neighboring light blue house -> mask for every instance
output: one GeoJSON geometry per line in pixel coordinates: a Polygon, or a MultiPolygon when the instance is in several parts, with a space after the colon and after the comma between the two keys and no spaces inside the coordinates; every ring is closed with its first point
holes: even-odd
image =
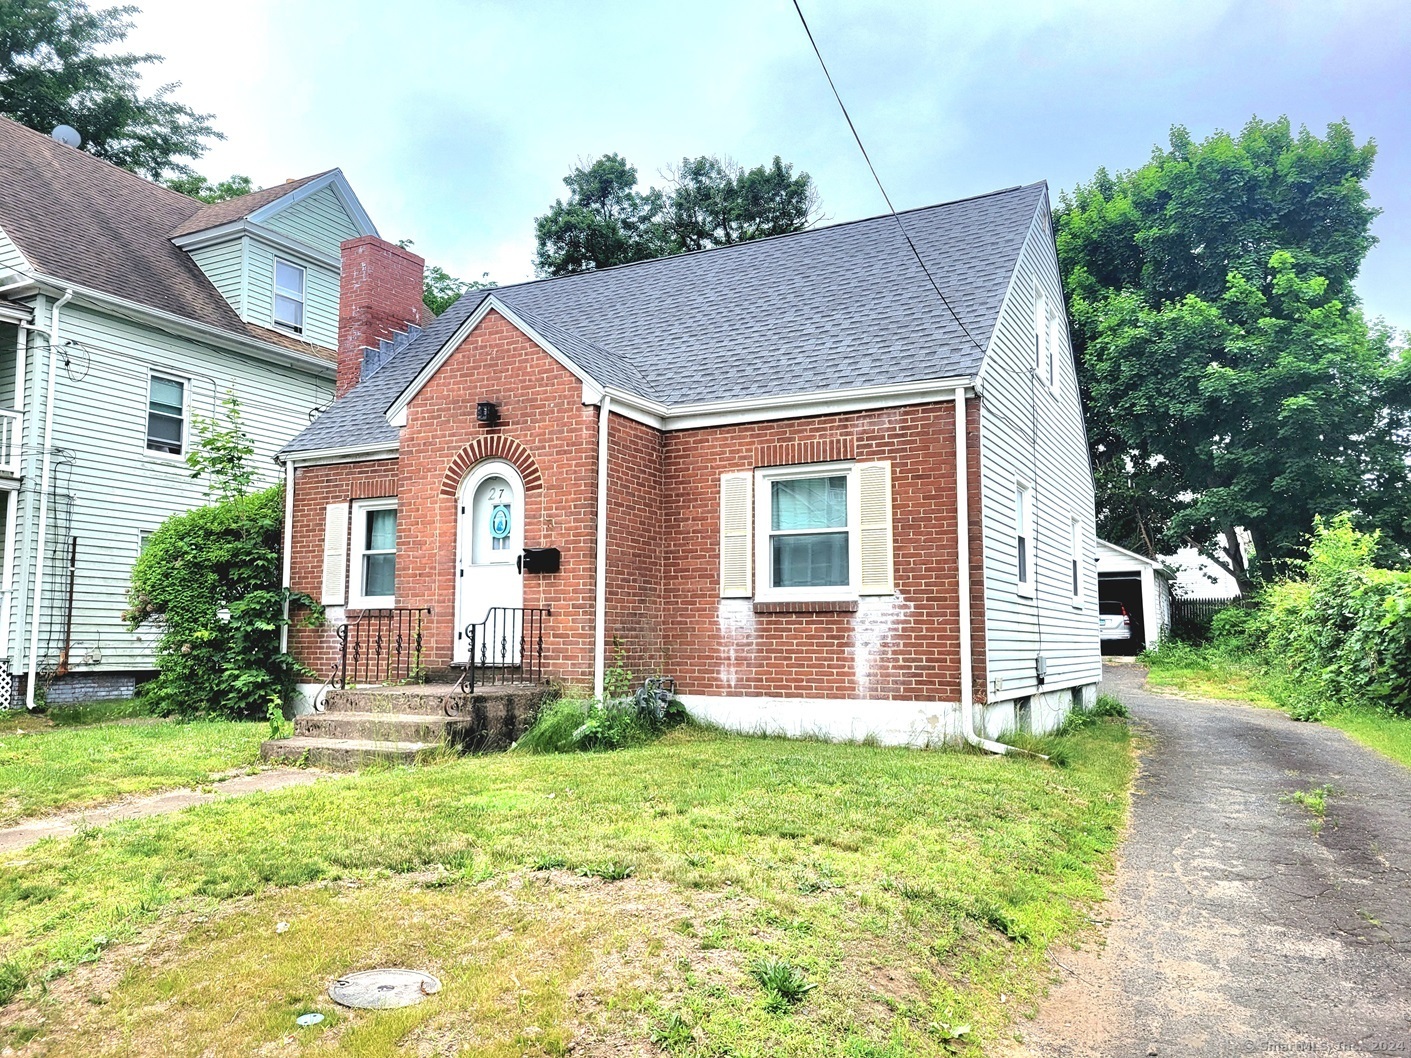
{"type": "Polygon", "coordinates": [[[131,568],[146,538],[166,517],[205,502],[205,482],[193,480],[184,459],[193,440],[192,414],[212,415],[227,390],[235,392],[257,448],[254,462],[263,485],[280,480],[272,455],[332,399],[337,356],[341,242],[377,232],[338,169],[213,205],[204,204],[0,118],[0,419],[0,657],[16,681],[0,678],[0,700],[47,686],[54,699],[126,695],[152,664],[150,629],[130,634],[121,619],[131,568]]]}

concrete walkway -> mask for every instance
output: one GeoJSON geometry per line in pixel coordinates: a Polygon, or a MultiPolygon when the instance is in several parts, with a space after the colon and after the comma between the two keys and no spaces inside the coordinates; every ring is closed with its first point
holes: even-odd
{"type": "Polygon", "coordinates": [[[324,772],[296,769],[272,769],[215,783],[210,792],[192,789],[176,789],[148,796],[26,821],[0,830],[0,854],[14,852],[45,838],[70,836],[80,829],[102,825],[116,821],[172,813],[190,806],[250,793],[306,785],[326,776],[324,772]]]}
{"type": "Polygon", "coordinates": [[[1105,943],[1060,956],[1062,979],[1034,1022],[1016,1025],[1025,1038],[1017,1053],[1036,1056],[1212,1056],[1287,1053],[1411,1055],[1411,771],[1361,747],[1336,729],[1294,722],[1280,712],[1239,705],[1192,702],[1144,690],[1145,671],[1135,666],[1108,666],[1103,686],[1129,705],[1144,743],[1129,835],[1123,847],[1105,943]],[[1326,816],[1322,822],[1289,794],[1326,787],[1326,816]]]}

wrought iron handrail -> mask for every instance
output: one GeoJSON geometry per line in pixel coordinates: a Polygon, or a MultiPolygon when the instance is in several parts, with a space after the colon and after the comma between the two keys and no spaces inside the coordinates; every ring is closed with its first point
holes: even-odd
{"type": "Polygon", "coordinates": [[[471,692],[480,686],[543,683],[544,624],[552,608],[494,607],[488,610],[484,620],[468,624],[464,631],[469,646],[468,663],[456,689],[471,692]]]}
{"type": "Polygon", "coordinates": [[[339,626],[336,633],[340,641],[339,660],[334,684],[342,690],[350,681],[356,684],[394,683],[406,681],[420,676],[423,642],[423,621],[431,612],[430,607],[364,610],[353,622],[339,626]]]}

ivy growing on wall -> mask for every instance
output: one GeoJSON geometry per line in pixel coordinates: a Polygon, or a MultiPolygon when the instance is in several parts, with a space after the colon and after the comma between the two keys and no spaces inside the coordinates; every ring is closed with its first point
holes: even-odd
{"type": "Polygon", "coordinates": [[[281,587],[282,486],[251,493],[248,460],[254,449],[241,426],[238,401],[230,394],[225,401],[226,423],[203,419],[197,425],[200,440],[189,459],[195,475],[210,474],[209,492],[218,502],[167,519],[151,537],[134,567],[125,617],[133,631],[147,624],[161,631],[155,652],[159,676],[143,690],[158,711],[177,716],[265,717],[290,701],[297,679],[307,671],[279,647],[286,600],[311,608],[318,619],[319,610],[314,600],[281,587]]]}

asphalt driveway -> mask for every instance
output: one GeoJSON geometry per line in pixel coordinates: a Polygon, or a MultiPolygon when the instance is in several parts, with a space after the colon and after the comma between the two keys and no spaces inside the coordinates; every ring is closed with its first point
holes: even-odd
{"type": "Polygon", "coordinates": [[[1366,750],[1335,729],[1292,721],[1281,713],[1246,706],[1185,701],[1143,689],[1144,671],[1136,666],[1108,666],[1103,685],[1131,707],[1143,745],[1131,821],[1102,943],[1060,956],[1062,979],[1033,1023],[1020,1021],[1021,1053],[1034,1056],[1233,1055],[1288,1053],[1411,1055],[1411,771],[1366,750]],[[1323,820],[1291,795],[1326,790],[1323,820]]]}

